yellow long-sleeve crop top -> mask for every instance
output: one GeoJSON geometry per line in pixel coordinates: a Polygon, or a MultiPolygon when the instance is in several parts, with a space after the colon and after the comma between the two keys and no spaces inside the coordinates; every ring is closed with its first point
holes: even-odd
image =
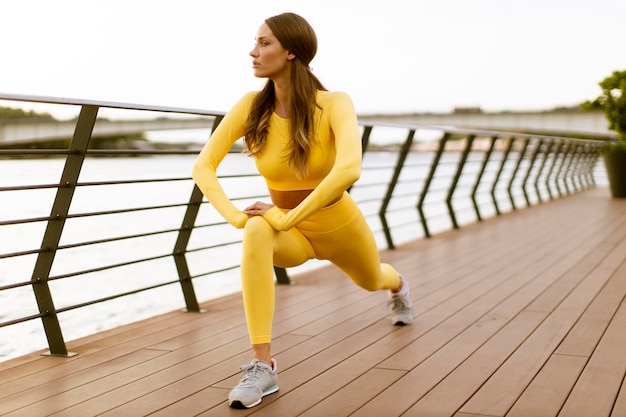
{"type": "MultiPolygon", "coordinates": [[[[317,91],[317,100],[319,107],[315,114],[315,137],[308,162],[308,176],[303,179],[298,179],[289,167],[287,160],[287,146],[290,140],[289,119],[284,119],[275,114],[271,116],[266,144],[261,153],[255,156],[256,166],[269,188],[282,191],[297,190],[313,190],[298,206],[288,211],[284,211],[274,206],[263,215],[276,230],[288,230],[330,203],[340,195],[359,178],[362,158],[360,133],[354,107],[348,95],[338,92],[317,91]]],[[[228,222],[238,228],[242,228],[249,217],[233,205],[218,182],[217,168],[234,143],[244,135],[245,125],[256,91],[245,95],[225,116],[199,155],[194,167],[192,176],[200,189],[209,201],[228,222]]]]}

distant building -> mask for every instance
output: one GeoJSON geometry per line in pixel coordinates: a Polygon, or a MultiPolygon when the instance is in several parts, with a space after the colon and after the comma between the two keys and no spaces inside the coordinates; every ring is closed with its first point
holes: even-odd
{"type": "Polygon", "coordinates": [[[454,114],[477,114],[482,113],[482,109],[479,107],[455,107],[453,111],[454,114]]]}

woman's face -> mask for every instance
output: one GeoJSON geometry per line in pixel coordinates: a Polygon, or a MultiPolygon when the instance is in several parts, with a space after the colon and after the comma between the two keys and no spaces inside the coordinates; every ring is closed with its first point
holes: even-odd
{"type": "Polygon", "coordinates": [[[271,31],[267,24],[263,23],[260,27],[257,33],[255,47],[250,51],[250,55],[253,59],[253,69],[255,77],[275,79],[290,75],[290,61],[296,57],[285,49],[271,31]]]}

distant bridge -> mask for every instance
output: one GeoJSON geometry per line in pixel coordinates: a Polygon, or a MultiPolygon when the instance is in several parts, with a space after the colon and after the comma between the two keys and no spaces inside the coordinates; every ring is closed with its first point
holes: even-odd
{"type": "Polygon", "coordinates": [[[431,114],[375,115],[360,116],[360,119],[370,122],[398,124],[410,124],[444,126],[452,126],[458,128],[535,133],[541,133],[555,135],[585,135],[591,138],[617,138],[616,134],[608,129],[608,123],[603,113],[599,111],[591,111],[563,110],[561,111],[527,112],[498,112],[490,113],[476,112],[439,114],[435,113],[431,114]]]}
{"type": "MultiPolygon", "coordinates": [[[[540,112],[462,113],[436,114],[377,115],[364,115],[359,118],[364,121],[380,123],[430,125],[489,130],[523,132],[530,133],[538,132],[555,135],[577,134],[592,137],[616,137],[607,128],[607,122],[602,112],[585,112],[571,111],[540,112]]],[[[215,117],[208,116],[189,119],[163,118],[139,120],[112,120],[104,119],[98,120],[94,128],[93,137],[128,136],[153,131],[195,129],[211,129],[215,117]]],[[[6,120],[0,122],[0,145],[28,144],[57,139],[71,138],[75,127],[75,121],[44,121],[6,120]]]]}
{"type": "MultiPolygon", "coordinates": [[[[66,121],[26,120],[7,120],[0,122],[0,144],[9,145],[34,143],[58,139],[64,139],[72,137],[76,124],[75,120],[66,121]]],[[[151,131],[198,129],[211,128],[215,117],[208,117],[188,119],[164,118],[137,120],[115,120],[101,119],[96,122],[92,137],[129,136],[151,131]]]]}

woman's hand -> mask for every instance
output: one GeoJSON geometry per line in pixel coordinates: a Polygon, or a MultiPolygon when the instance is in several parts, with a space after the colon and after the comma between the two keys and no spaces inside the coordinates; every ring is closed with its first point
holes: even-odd
{"type": "Polygon", "coordinates": [[[251,217],[254,216],[262,216],[275,205],[269,204],[258,201],[243,210],[243,213],[251,217]]]}

